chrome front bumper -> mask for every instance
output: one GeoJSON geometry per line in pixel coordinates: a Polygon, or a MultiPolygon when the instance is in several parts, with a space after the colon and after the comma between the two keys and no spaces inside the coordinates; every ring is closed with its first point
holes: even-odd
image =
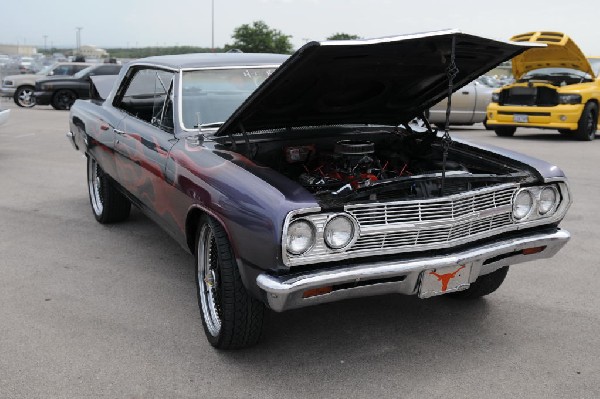
{"type": "Polygon", "coordinates": [[[438,256],[412,258],[408,260],[379,262],[350,265],[283,276],[275,276],[263,273],[257,277],[256,284],[266,293],[266,300],[271,309],[279,312],[292,309],[351,298],[396,293],[410,295],[417,294],[421,273],[428,270],[457,265],[471,264],[470,283],[474,282],[478,277],[492,272],[502,267],[552,257],[569,241],[571,235],[565,230],[556,229],[550,232],[535,233],[515,238],[501,239],[489,242],[483,245],[438,256]],[[305,291],[326,287],[334,287],[330,293],[304,298],[305,291]],[[544,247],[540,253],[524,254],[523,250],[544,247]]]}

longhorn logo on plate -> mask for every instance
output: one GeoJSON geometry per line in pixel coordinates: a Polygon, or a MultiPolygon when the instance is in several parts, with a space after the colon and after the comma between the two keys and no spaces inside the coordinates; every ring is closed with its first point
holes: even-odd
{"type": "Polygon", "coordinates": [[[447,288],[450,281],[455,277],[456,277],[457,273],[465,267],[466,266],[462,265],[455,271],[451,273],[441,274],[441,275],[433,271],[428,273],[436,277],[438,281],[440,281],[442,285],[442,292],[445,292],[447,288]]]}

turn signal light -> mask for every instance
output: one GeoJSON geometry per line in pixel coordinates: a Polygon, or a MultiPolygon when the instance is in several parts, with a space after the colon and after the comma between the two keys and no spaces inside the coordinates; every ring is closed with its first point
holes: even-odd
{"type": "Polygon", "coordinates": [[[542,246],[540,247],[536,247],[524,249],[522,251],[523,255],[530,255],[542,252],[546,247],[547,246],[542,246]]]}
{"type": "Polygon", "coordinates": [[[322,295],[327,294],[332,292],[333,288],[332,286],[327,286],[325,287],[321,287],[304,291],[303,296],[303,298],[307,298],[322,295]]]}

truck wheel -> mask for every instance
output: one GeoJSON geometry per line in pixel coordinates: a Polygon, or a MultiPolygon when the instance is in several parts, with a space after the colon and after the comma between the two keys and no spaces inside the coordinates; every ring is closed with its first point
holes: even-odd
{"type": "Polygon", "coordinates": [[[596,130],[598,119],[598,109],[595,103],[588,102],[585,106],[579,121],[577,130],[574,133],[574,137],[582,141],[591,141],[595,139],[596,130]]]}
{"type": "Polygon", "coordinates": [[[265,308],[264,304],[250,296],[242,282],[237,265],[226,234],[221,225],[212,218],[204,215],[200,218],[196,238],[196,282],[198,303],[206,336],[211,345],[219,349],[236,349],[248,347],[257,343],[260,337],[265,308]]]}
{"type": "Polygon", "coordinates": [[[52,107],[57,110],[69,110],[77,98],[77,96],[72,90],[60,89],[53,95],[51,103],[52,107]]]}
{"type": "Polygon", "coordinates": [[[454,292],[447,295],[454,298],[463,299],[476,299],[492,293],[500,287],[504,280],[508,272],[509,267],[505,266],[491,273],[478,277],[476,281],[471,284],[469,288],[463,291],[454,292]]]}
{"type": "Polygon", "coordinates": [[[512,137],[516,131],[516,127],[506,126],[498,126],[500,127],[495,127],[494,130],[497,136],[504,137],[512,137]]]}
{"type": "Polygon", "coordinates": [[[22,86],[18,87],[13,96],[14,101],[17,105],[21,107],[30,108],[36,105],[34,93],[34,87],[30,86],[22,86]]]}
{"type": "Polygon", "coordinates": [[[97,221],[103,224],[118,222],[126,219],[129,215],[131,206],[131,202],[113,186],[112,182],[93,158],[89,155],[87,163],[88,190],[92,209],[97,221]]]}

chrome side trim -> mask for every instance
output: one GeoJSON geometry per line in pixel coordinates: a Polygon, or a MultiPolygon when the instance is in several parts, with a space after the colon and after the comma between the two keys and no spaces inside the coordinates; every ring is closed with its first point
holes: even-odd
{"type": "Polygon", "coordinates": [[[501,267],[552,257],[571,239],[568,231],[558,229],[553,231],[536,233],[520,237],[492,241],[484,245],[459,251],[446,255],[435,255],[404,260],[377,262],[367,262],[357,265],[344,265],[324,270],[319,270],[282,276],[275,276],[263,273],[257,277],[256,282],[259,288],[265,292],[268,305],[274,310],[279,312],[290,309],[303,307],[350,298],[396,293],[411,295],[416,294],[418,287],[420,274],[426,270],[469,263],[472,265],[470,283],[474,282],[478,277],[492,272],[501,267]],[[303,293],[308,290],[328,286],[343,286],[330,293],[303,299],[303,293]],[[545,247],[543,251],[525,256],[520,250],[535,247],[545,247]],[[375,280],[372,284],[364,284],[364,281],[375,280]],[[360,282],[360,286],[351,286],[360,282]],[[397,278],[390,282],[389,278],[397,278]],[[386,279],[382,282],[375,281],[386,279]]]}

